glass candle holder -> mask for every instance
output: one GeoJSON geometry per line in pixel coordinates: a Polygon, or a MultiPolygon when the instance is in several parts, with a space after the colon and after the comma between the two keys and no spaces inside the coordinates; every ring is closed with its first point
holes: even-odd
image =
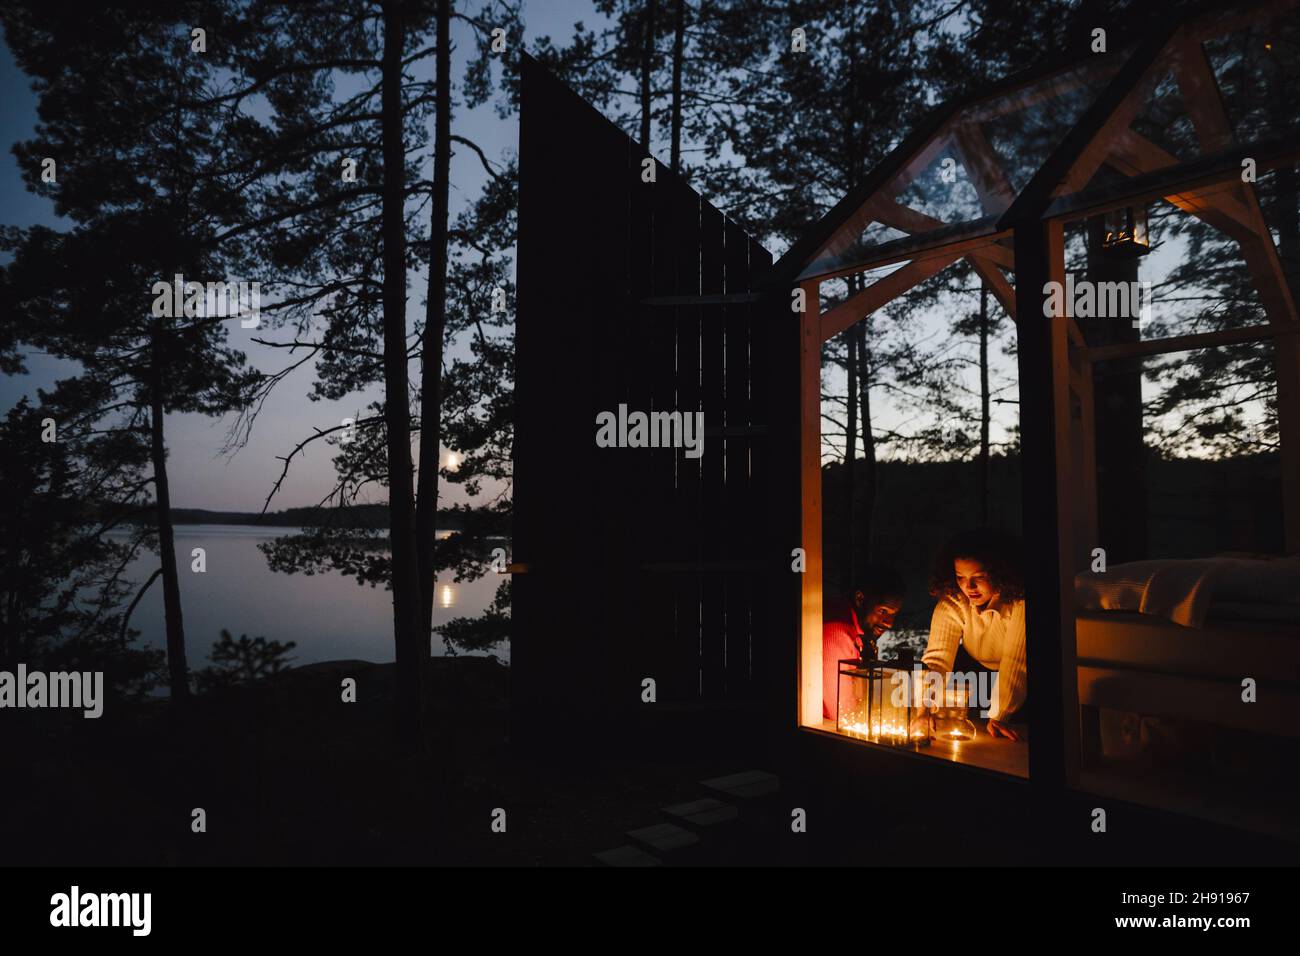
{"type": "Polygon", "coordinates": [[[918,669],[898,666],[898,662],[847,659],[839,661],[839,684],[837,688],[837,729],[840,733],[885,745],[899,747],[927,747],[931,738],[925,723],[916,719],[922,714],[920,686],[922,672],[918,669]]]}
{"type": "Polygon", "coordinates": [[[964,688],[946,688],[940,705],[935,708],[934,736],[936,740],[959,742],[973,739],[976,734],[975,724],[968,718],[968,698],[964,688]]]}

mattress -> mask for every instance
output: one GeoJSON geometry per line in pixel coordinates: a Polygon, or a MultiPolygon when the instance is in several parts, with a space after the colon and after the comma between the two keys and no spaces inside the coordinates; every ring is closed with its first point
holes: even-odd
{"type": "Polygon", "coordinates": [[[1136,669],[1162,674],[1191,676],[1236,682],[1245,677],[1254,677],[1262,685],[1273,683],[1300,685],[1300,623],[1209,619],[1202,628],[1185,627],[1157,617],[1122,611],[1085,611],[1076,615],[1076,651],[1079,664],[1136,669]]]}
{"type": "Polygon", "coordinates": [[[1300,559],[1288,558],[1261,560],[1222,556],[1208,559],[1149,560],[1115,565],[1104,571],[1079,573],[1075,578],[1076,608],[1089,611],[1129,611],[1162,618],[1180,625],[1202,627],[1210,617],[1296,621],[1300,614],[1300,559]]]}

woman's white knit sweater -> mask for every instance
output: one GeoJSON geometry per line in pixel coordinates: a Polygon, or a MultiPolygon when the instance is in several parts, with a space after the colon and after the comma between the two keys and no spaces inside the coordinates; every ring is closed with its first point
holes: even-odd
{"type": "Polygon", "coordinates": [[[968,653],[982,665],[996,672],[989,717],[1000,720],[1019,709],[1026,697],[1027,683],[1025,617],[1023,600],[975,609],[964,595],[941,598],[934,610],[929,638],[922,660],[927,668],[946,674],[952,670],[959,643],[964,645],[968,653]]]}

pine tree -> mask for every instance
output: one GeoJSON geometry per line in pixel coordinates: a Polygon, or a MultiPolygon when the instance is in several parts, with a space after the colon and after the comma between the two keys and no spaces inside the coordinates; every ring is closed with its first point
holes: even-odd
{"type": "MultiPolygon", "coordinates": [[[[6,37],[20,67],[37,81],[41,119],[35,138],[14,148],[29,188],[54,200],[56,212],[74,224],[65,232],[39,226],[8,238],[15,257],[8,270],[6,319],[20,341],[79,364],[78,384],[63,387],[94,398],[76,413],[91,417],[99,430],[147,443],[165,610],[167,658],[172,698],[179,702],[189,695],[185,641],[167,469],[166,414],[187,412],[219,416],[246,406],[261,379],[229,341],[231,324],[248,320],[228,297],[223,310],[186,288],[182,304],[179,282],[230,281],[251,274],[246,245],[226,239],[222,232],[248,215],[240,179],[226,167],[226,150],[236,118],[212,105],[209,94],[217,83],[215,59],[200,51],[183,7],[144,3],[128,11],[90,10],[79,5],[44,3],[5,8],[6,37]],[[41,176],[45,156],[55,159],[56,177],[47,183],[41,176]]],[[[208,8],[208,26],[215,29],[229,11],[214,4],[208,8]]]]}

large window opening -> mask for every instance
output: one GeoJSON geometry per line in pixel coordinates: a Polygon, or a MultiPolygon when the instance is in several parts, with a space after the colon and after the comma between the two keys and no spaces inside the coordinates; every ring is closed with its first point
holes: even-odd
{"type": "Polygon", "coordinates": [[[1191,18],[1112,57],[1012,82],[993,95],[941,110],[818,229],[793,274],[809,303],[801,322],[801,515],[807,570],[803,583],[799,720],[807,728],[1172,809],[1290,833],[1300,731],[1287,718],[1300,703],[1300,380],[1300,145],[1296,139],[1300,18],[1289,5],[1191,18]],[[1026,679],[1022,687],[1034,750],[1024,741],[970,733],[969,697],[885,695],[921,680],[943,646],[942,667],[959,671],[952,645],[1004,670],[981,630],[990,567],[999,586],[1011,580],[985,526],[1024,537],[1026,679]],[[946,628],[934,610],[951,598],[957,608],[946,628]],[[983,324],[985,353],[974,359],[972,330],[983,324]],[[918,703],[928,721],[919,737],[913,728],[918,703]],[[946,553],[949,534],[974,534],[946,553]],[[939,732],[966,739],[945,750],[939,732]],[[931,575],[936,555],[953,565],[931,575]]]}
{"type": "Polygon", "coordinates": [[[1019,776],[1027,775],[1030,731],[1023,608],[1023,549],[1020,543],[1018,403],[1013,292],[1009,275],[994,262],[947,259],[898,263],[822,283],[823,337],[819,369],[822,637],[822,708],[817,728],[860,741],[1019,776]],[[856,295],[883,287],[876,310],[840,330],[834,319],[856,295]]]}

